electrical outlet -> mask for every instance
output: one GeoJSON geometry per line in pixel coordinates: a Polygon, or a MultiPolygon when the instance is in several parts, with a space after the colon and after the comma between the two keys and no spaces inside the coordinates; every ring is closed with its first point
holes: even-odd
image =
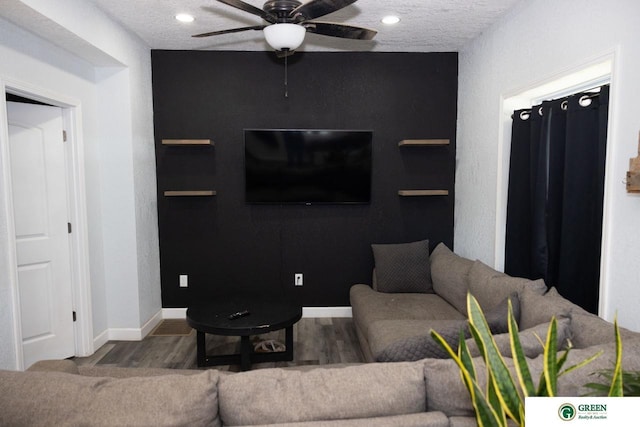
{"type": "Polygon", "coordinates": [[[294,276],[294,285],[297,286],[303,286],[303,274],[301,273],[295,273],[294,276]]]}
{"type": "Polygon", "coordinates": [[[179,287],[184,288],[188,287],[188,275],[181,275],[183,274],[179,275],[179,287]]]}

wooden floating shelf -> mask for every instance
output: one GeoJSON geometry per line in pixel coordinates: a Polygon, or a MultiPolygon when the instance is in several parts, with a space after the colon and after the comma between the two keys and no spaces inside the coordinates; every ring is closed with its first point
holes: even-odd
{"type": "Polygon", "coordinates": [[[413,147],[422,146],[445,146],[450,144],[450,139],[406,139],[408,140],[403,140],[398,143],[398,146],[402,147],[403,146],[415,146],[413,147]]]}
{"type": "Polygon", "coordinates": [[[162,139],[162,145],[183,146],[212,146],[216,144],[209,139],[162,139]]]}
{"type": "Polygon", "coordinates": [[[399,190],[397,195],[404,197],[410,197],[431,196],[446,196],[449,194],[448,190],[399,190]]]}
{"type": "Polygon", "coordinates": [[[167,197],[207,197],[216,195],[216,191],[210,190],[172,190],[168,191],[164,191],[164,196],[167,197]]]}

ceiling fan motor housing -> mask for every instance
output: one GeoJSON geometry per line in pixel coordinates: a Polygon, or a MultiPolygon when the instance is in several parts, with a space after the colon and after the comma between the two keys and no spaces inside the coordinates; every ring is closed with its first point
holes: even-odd
{"type": "Polygon", "coordinates": [[[290,23],[296,21],[298,17],[290,16],[290,12],[302,4],[300,1],[294,0],[268,0],[263,6],[263,10],[268,13],[278,18],[277,23],[290,23]]]}
{"type": "Polygon", "coordinates": [[[317,21],[315,19],[332,13],[342,9],[356,2],[358,0],[309,0],[303,3],[299,0],[267,0],[260,9],[242,0],[218,0],[219,2],[259,17],[267,22],[263,24],[210,32],[193,35],[193,37],[207,37],[253,30],[262,30],[269,45],[273,48],[280,51],[293,51],[303,44],[306,31],[319,35],[357,40],[371,40],[376,34],[376,30],[345,24],[317,21]]]}

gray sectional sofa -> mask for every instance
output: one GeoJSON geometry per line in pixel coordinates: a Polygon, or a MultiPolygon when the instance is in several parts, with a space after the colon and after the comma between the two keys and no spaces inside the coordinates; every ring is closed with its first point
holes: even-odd
{"type": "MultiPolygon", "coordinates": [[[[497,342],[508,352],[506,328],[506,299],[511,298],[517,317],[522,340],[529,357],[536,357],[542,349],[533,333],[545,335],[551,316],[558,317],[559,345],[566,345],[570,341],[574,349],[584,349],[600,344],[612,344],[614,340],[613,324],[590,313],[562,297],[555,288],[548,289],[543,281],[511,277],[495,270],[479,261],[473,261],[459,256],[441,243],[429,254],[427,241],[408,244],[390,245],[374,245],[375,269],[373,286],[359,284],[351,287],[350,294],[354,322],[365,359],[370,362],[381,361],[416,360],[440,355],[439,349],[428,334],[431,329],[441,332],[449,332],[454,324],[456,334],[466,320],[466,293],[473,293],[489,319],[493,317],[496,328],[491,327],[497,342]],[[402,352],[391,350],[411,346],[419,348],[408,358],[401,358],[402,352]],[[412,271],[416,263],[429,266],[429,273],[412,271]]],[[[621,329],[623,339],[637,339],[640,334],[621,329]]]]}
{"type": "MultiPolygon", "coordinates": [[[[37,362],[26,372],[0,371],[0,426],[262,426],[337,427],[384,426],[463,427],[476,425],[473,408],[455,362],[446,358],[428,357],[417,360],[314,367],[263,369],[239,373],[227,373],[214,370],[182,370],[78,366],[70,360],[37,362]]],[[[403,351],[392,352],[388,349],[415,347],[419,350],[411,358],[420,358],[419,351],[431,351],[427,337],[430,328],[458,327],[465,318],[464,298],[468,291],[474,293],[483,307],[497,319],[495,326],[499,328],[506,296],[519,306],[520,327],[534,377],[541,373],[542,361],[536,337],[526,337],[534,331],[542,333],[552,314],[562,318],[560,341],[571,340],[576,348],[570,353],[569,365],[603,351],[602,355],[593,363],[563,376],[559,383],[559,395],[574,396],[583,394],[584,384],[593,380],[590,373],[612,366],[615,353],[612,325],[572,304],[553,290],[546,292],[541,284],[505,276],[480,263],[460,258],[440,244],[429,257],[428,243],[420,242],[409,247],[376,247],[376,290],[366,285],[354,285],[351,290],[354,318],[368,360],[401,357],[403,351]],[[427,268],[412,272],[408,265],[390,275],[386,267],[405,259],[408,248],[412,264],[427,261],[427,268]],[[401,292],[407,281],[411,281],[411,293],[401,292]]],[[[640,334],[623,330],[623,369],[640,371],[640,334]]],[[[474,358],[477,367],[482,365],[481,358],[474,358]]],[[[496,333],[496,341],[500,344],[500,333],[496,333]]]]}

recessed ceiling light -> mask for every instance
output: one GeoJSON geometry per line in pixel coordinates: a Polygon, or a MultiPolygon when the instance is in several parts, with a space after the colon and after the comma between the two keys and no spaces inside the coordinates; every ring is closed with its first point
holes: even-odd
{"type": "Polygon", "coordinates": [[[175,19],[181,22],[188,23],[193,22],[195,18],[192,15],[184,13],[180,13],[175,16],[175,19]]]}
{"type": "Polygon", "coordinates": [[[399,21],[400,23],[400,18],[397,16],[393,15],[389,15],[382,18],[381,22],[385,24],[390,25],[397,24],[399,21]]]}

